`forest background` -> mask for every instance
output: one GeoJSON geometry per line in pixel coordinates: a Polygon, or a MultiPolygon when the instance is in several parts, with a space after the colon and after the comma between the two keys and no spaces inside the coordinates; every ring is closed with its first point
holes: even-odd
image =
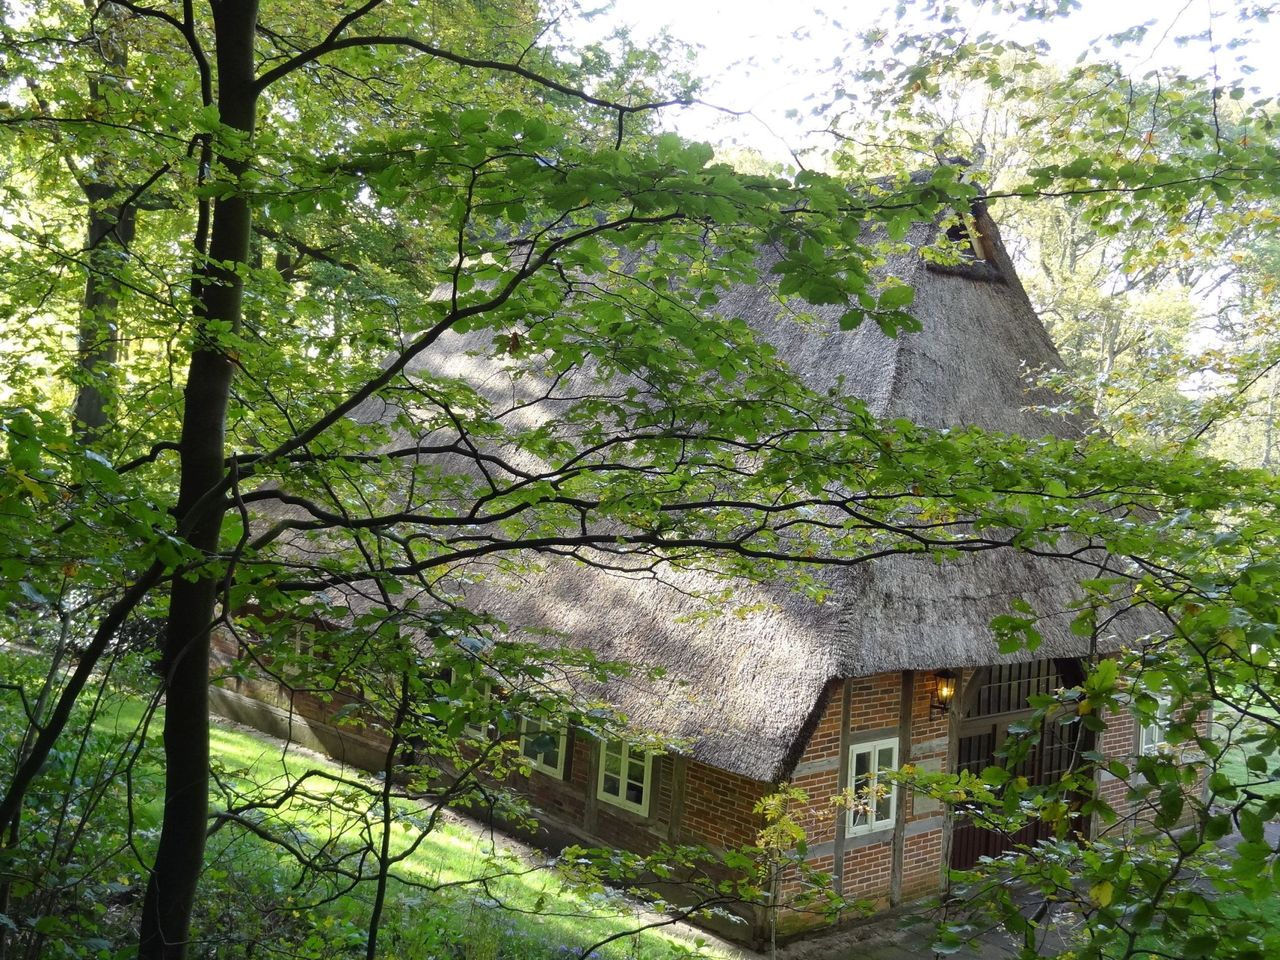
{"type": "MultiPolygon", "coordinates": [[[[729,578],[788,578],[820,600],[814,565],[855,565],[887,552],[1023,549],[1069,557],[1089,546],[1126,558],[1123,574],[1084,581],[1077,629],[1096,635],[1115,603],[1151,606],[1166,622],[1120,671],[1103,660],[1085,684],[1041,705],[1044,721],[1098,724],[1105,710],[1133,710],[1145,724],[1214,707],[1242,721],[1226,744],[1175,718],[1168,737],[1198,751],[1191,766],[1157,754],[1120,773],[1162,805],[1157,834],[1140,844],[1061,844],[1005,863],[1050,899],[1079,902],[1092,955],[1267,956],[1279,860],[1262,827],[1280,803],[1269,789],[1277,746],[1274,430],[1277,389],[1274,96],[1251,76],[1250,31],[1270,21],[1266,3],[1176,17],[1160,41],[1206,50],[1208,72],[1124,65],[1123,50],[1152,39],[1151,27],[1120,23],[1072,65],[1016,31],[1052,32],[1074,3],[902,4],[876,26],[815,19],[810,32],[845,37],[816,100],[795,107],[820,135],[779,162],[739,145],[717,150],[663,131],[664,116],[703,101],[694,62],[675,38],[636,45],[624,32],[587,44],[568,27],[575,12],[526,2],[286,4],[221,2],[3,5],[3,142],[0,579],[6,638],[38,653],[6,659],[4,796],[0,803],[0,956],[320,955],[337,948],[385,954],[388,895],[405,885],[437,895],[466,882],[414,879],[400,869],[435,830],[444,807],[488,795],[488,779],[522,763],[508,736],[473,758],[456,739],[477,722],[508,732],[521,714],[617,736],[626,721],[574,696],[575,680],[646,668],[597,662],[570,648],[505,641],[512,629],[466,609],[469,579],[532,572],[559,558],[600,566],[711,567],[729,578]],[[910,288],[873,270],[919,222],[941,225],[931,257],[963,255],[945,235],[976,195],[983,185],[1068,368],[1038,372],[1099,417],[1095,436],[1078,444],[875,422],[858,401],[808,392],[742,322],[715,309],[731,284],[774,283],[778,297],[843,307],[842,327],[876,322],[890,336],[914,333],[910,288]],[[268,670],[323,692],[362,686],[361,716],[389,734],[388,775],[408,743],[427,760],[373,784],[309,770],[269,782],[210,764],[208,646],[214,627],[245,637],[242,671],[268,670]],[[531,419],[429,363],[462,334],[534,385],[531,419]],[[255,890],[254,935],[228,937],[210,907],[214,887],[255,890]],[[232,835],[255,846],[261,885],[207,861],[207,842],[232,835]],[[370,825],[329,835],[277,816],[294,805],[370,825]],[[127,731],[102,719],[117,695],[147,704],[127,731]],[[1229,746],[1250,746],[1244,780],[1223,769],[1229,746]],[[481,690],[497,674],[511,692],[501,710],[481,690]],[[1007,31],[974,29],[978,13],[1021,22],[1007,31]],[[756,276],[763,244],[781,254],[772,275],[756,276]],[[383,421],[359,413],[384,400],[401,412],[383,421]],[[1199,772],[1209,779],[1208,800],[1183,795],[1199,772]],[[1214,842],[1234,830],[1243,838],[1224,859],[1214,842]]],[[[760,845],[732,862],[760,871],[729,890],[706,878],[704,852],[674,852],[704,908],[760,896],[789,853],[784,803],[760,845]]],[[[1074,776],[1043,790],[951,779],[930,788],[992,803],[995,816],[1055,818],[1093,777],[1090,757],[1074,776]]],[[[601,855],[565,865],[565,881],[585,891],[664,867],[601,855]]],[[[1045,951],[1029,912],[997,887],[976,903],[1045,951]]],[[[1037,610],[1016,609],[997,626],[1009,642],[1036,643],[1037,610]]]]}

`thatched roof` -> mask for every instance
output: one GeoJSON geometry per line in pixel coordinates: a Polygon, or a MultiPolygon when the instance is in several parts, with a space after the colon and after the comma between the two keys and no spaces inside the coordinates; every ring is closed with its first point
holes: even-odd
{"type": "MultiPolygon", "coordinates": [[[[693,595],[725,586],[710,574],[672,573],[665,583],[607,572],[563,558],[524,578],[498,577],[464,588],[468,607],[497,616],[518,633],[552,630],[607,657],[667,671],[662,681],[626,679],[593,691],[623,710],[638,727],[690,741],[693,758],[763,782],[785,777],[796,760],[808,723],[830,680],[908,669],[930,670],[1088,653],[1088,642],[1070,634],[1068,610],[1079,595],[1080,566],[999,550],[938,563],[932,558],[903,556],[824,572],[830,598],[819,605],[781,584],[742,584],[731,611],[709,617],[693,595]],[[1046,640],[1040,650],[1001,657],[989,622],[1009,610],[1014,597],[1027,600],[1049,619],[1038,625],[1046,640]]],[[[970,269],[938,270],[913,252],[892,258],[886,269],[916,288],[914,309],[924,332],[889,339],[869,322],[853,332],[838,331],[839,308],[814,308],[820,324],[799,324],[773,296],[751,286],[732,290],[718,309],[748,320],[810,385],[824,390],[843,378],[843,389],[866,400],[873,413],[937,427],[968,425],[1034,437],[1079,435],[1082,423],[1028,408],[1054,398],[1026,392],[1026,369],[1060,366],[1061,360],[1017,279],[990,218],[981,213],[978,226],[991,241],[993,260],[970,269]]],[[[460,336],[424,361],[435,375],[464,376],[485,392],[518,392],[532,388],[503,374],[502,361],[473,353],[484,341],[460,336]]],[[[1120,619],[1105,644],[1115,649],[1142,630],[1120,619]]],[[[930,243],[935,228],[924,224],[908,239],[918,246],[930,243]]],[[[359,414],[374,420],[386,413],[374,403],[359,414]]]]}

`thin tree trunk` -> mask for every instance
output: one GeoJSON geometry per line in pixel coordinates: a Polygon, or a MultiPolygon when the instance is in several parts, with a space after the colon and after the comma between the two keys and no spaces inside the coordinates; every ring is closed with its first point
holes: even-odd
{"type": "Polygon", "coordinates": [[[394,785],[394,773],[397,757],[403,742],[401,735],[411,703],[409,676],[405,674],[401,679],[400,697],[392,727],[390,743],[384,758],[382,787],[379,798],[382,817],[382,830],[378,854],[378,870],[375,893],[367,928],[366,960],[375,960],[377,954],[378,938],[390,877],[390,843],[394,825],[391,797],[394,785]]]}
{"type": "MultiPolygon", "coordinates": [[[[208,700],[210,627],[214,616],[218,577],[203,571],[196,579],[175,578],[172,588],[163,663],[166,680],[166,704],[163,739],[166,768],[165,806],[159,843],[143,906],[139,960],[186,960],[196,889],[202,866],[208,814],[209,758],[208,700]]],[[[247,263],[252,213],[246,198],[236,191],[218,200],[214,210],[208,262],[197,265],[202,278],[197,306],[197,334],[186,383],[180,444],[181,476],[176,513],[193,548],[208,556],[217,550],[225,508],[202,500],[223,478],[225,424],[233,367],[218,339],[218,330],[238,331],[242,312],[242,282],[236,268],[247,263]]],[[[226,126],[251,136],[255,123],[256,93],[254,86],[253,46],[257,9],[257,0],[224,0],[213,5],[220,120],[226,126]]],[[[248,166],[243,143],[228,156],[220,151],[221,166],[232,179],[240,177],[248,166]]]]}
{"type": "Polygon", "coordinates": [[[116,275],[126,257],[136,229],[136,209],[133,205],[111,206],[109,201],[121,192],[114,183],[86,184],[86,196],[90,207],[87,242],[89,268],[79,325],[77,349],[79,373],[74,414],[76,428],[91,435],[101,433],[111,420],[114,371],[118,363],[121,343],[118,312],[119,284],[116,275]]]}
{"type": "MultiPolygon", "coordinates": [[[[77,338],[77,390],[74,411],[74,427],[90,436],[101,434],[110,422],[115,390],[115,369],[120,359],[119,296],[119,270],[128,256],[136,228],[136,205],[119,202],[129,191],[118,181],[119,167],[113,154],[99,150],[93,155],[91,167],[78,176],[88,204],[88,222],[86,235],[87,275],[77,338]]],[[[124,28],[128,14],[115,3],[106,3],[98,11],[95,41],[104,66],[103,74],[92,73],[88,82],[90,103],[101,109],[106,100],[103,88],[119,83],[129,61],[124,28]]],[[[75,173],[74,161],[67,159],[75,173]]]]}
{"type": "Polygon", "coordinates": [[[1275,430],[1278,394],[1280,394],[1280,376],[1273,372],[1270,377],[1271,382],[1264,414],[1264,441],[1261,465],[1269,469],[1273,466],[1275,443],[1275,430]]]}

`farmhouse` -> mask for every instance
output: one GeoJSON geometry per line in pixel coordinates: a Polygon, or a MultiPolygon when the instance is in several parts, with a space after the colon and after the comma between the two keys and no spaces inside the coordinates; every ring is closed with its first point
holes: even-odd
{"type": "MultiPolygon", "coordinates": [[[[571,729],[550,738],[525,730],[532,772],[517,784],[559,834],[646,852],[664,841],[730,847],[753,843],[762,824],[754,804],[784,783],[802,788],[810,798],[802,813],[811,865],[830,873],[840,894],[889,908],[941,891],[949,868],[963,868],[1017,840],[982,830],[957,810],[898,786],[888,790],[867,810],[838,810],[830,800],[844,789],[874,786],[881,771],[911,764],[923,770],[981,770],[991,763],[1011,724],[1028,715],[1028,696],[1075,682],[1083,658],[1116,651],[1147,631],[1136,612],[1118,615],[1100,638],[1081,639],[1069,629],[1081,574],[1075,565],[1001,550],[944,561],[902,555],[824,573],[827,599],[818,604],[781,585],[743,585],[732,610],[709,618],[693,595],[718,581],[686,571],[661,582],[556,560],[528,582],[480,585],[467,593],[468,604],[521,630],[559,635],[604,657],[664,669],[661,679],[633,676],[591,692],[620,709],[634,725],[688,745],[680,752],[653,754],[621,742],[604,743],[571,729]],[[1024,599],[1043,615],[1039,649],[1001,655],[989,624],[1024,599]]],[[[937,427],[976,426],[1026,437],[1079,435],[1081,418],[1046,412],[1054,397],[1026,387],[1026,370],[1060,365],[1057,352],[1031,306],[984,205],[976,203],[967,222],[972,255],[961,265],[938,266],[917,254],[936,228],[921,226],[908,238],[912,249],[891,259],[886,269],[913,286],[923,333],[890,339],[869,323],[851,332],[837,331],[838,310],[817,307],[818,326],[791,320],[782,304],[752,288],[735,289],[721,307],[749,321],[815,389],[849,391],[865,400],[874,414],[937,427]]],[[[264,726],[306,727],[332,753],[379,763],[385,748],[360,733],[327,724],[332,707],[241,679],[215,692],[219,710],[264,726]]],[[[1025,767],[1032,781],[1055,777],[1083,745],[1074,726],[1046,734],[1025,767]]],[[[1137,753],[1158,731],[1139,731],[1128,716],[1116,716],[1098,748],[1115,757],[1137,753]]],[[[460,350],[432,360],[438,373],[501,381],[501,366],[460,350]]],[[[1123,804],[1123,783],[1102,784],[1110,801],[1123,804]]],[[[764,916],[755,914],[748,929],[755,939],[764,934],[764,916]]]]}

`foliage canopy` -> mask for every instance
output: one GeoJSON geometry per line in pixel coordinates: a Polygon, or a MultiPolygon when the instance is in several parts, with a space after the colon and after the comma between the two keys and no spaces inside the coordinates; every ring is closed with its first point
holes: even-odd
{"type": "MultiPolygon", "coordinates": [[[[130,682],[164,699],[165,807],[158,836],[133,847],[134,869],[149,876],[140,914],[140,957],[186,957],[209,819],[208,683],[211,630],[245,638],[235,672],[274,671],[332,697],[361,682],[360,717],[389,733],[388,775],[409,748],[430,759],[408,764],[409,789],[435,809],[483,795],[486,781],[454,771],[500,773],[520,763],[508,739],[491,740],[475,766],[456,738],[485,713],[506,734],[520,712],[574,720],[607,737],[623,720],[565,694],[563,678],[628,670],[567,650],[494,643],[508,628],[469,612],[460,598],[468,577],[534,572],[546,556],[602,565],[707,566],[736,577],[804,576],[793,564],[859,564],[889,553],[1019,549],[1070,556],[1088,544],[1127,559],[1124,576],[1086,581],[1079,631],[1105,631],[1095,612],[1114,602],[1150,604],[1168,621],[1123,673],[1103,660],[1084,685],[1042,705],[1048,720],[1098,724],[1106,708],[1152,717],[1162,696],[1180,713],[1227,703],[1254,720],[1255,774],[1269,775],[1277,745],[1275,478],[1201,455],[1194,438],[1134,450],[1100,435],[1080,444],[875,422],[858,401],[808,391],[744,321],[716,309],[731,284],[770,284],[778,297],[842,306],[845,327],[872,322],[892,336],[914,332],[911,289],[874,269],[914,223],[939,221],[977,196],[974,178],[952,160],[914,178],[894,156],[952,157],[952,134],[920,121],[963,82],[1018,105],[1016,151],[989,196],[1067,217],[1090,237],[1156,238],[1109,248],[1110,265],[1132,277],[1185,257],[1200,271],[1184,287],[1229,268],[1207,251],[1269,239],[1280,182],[1270,100],[1178,76],[1131,81],[1105,62],[1056,71],[996,37],[971,37],[952,10],[925,3],[929,33],[869,36],[863,67],[835,98],[827,171],[744,173],[657,126],[657,111],[693,101],[696,89],[654,53],[596,48],[575,59],[539,42],[550,13],[525,2],[314,4],[306,17],[282,3],[144,4],[120,1],[1,8],[7,95],[3,124],[3,473],[0,480],[0,599],[9,632],[38,646],[48,670],[2,685],[25,708],[30,727],[6,748],[3,838],[0,944],[94,955],[83,929],[38,927],[36,912],[74,909],[64,878],[94,806],[46,804],[51,762],[71,745],[102,670],[142,658],[130,682]],[[481,696],[481,677],[500,678],[514,691],[506,713],[481,696]],[[519,391],[497,396],[482,374],[501,368],[519,391]],[[869,129],[895,149],[869,154],[854,143],[869,129]],[[772,274],[758,275],[764,247],[778,252],[772,274]]],[[[1093,955],[1135,955],[1156,935],[1178,956],[1264,956],[1265,946],[1230,933],[1258,920],[1226,911],[1196,877],[1240,887],[1253,904],[1274,895],[1279,859],[1261,829],[1280,800],[1220,777],[1221,745],[1183,722],[1170,737],[1202,751],[1215,805],[1183,797],[1186,773],[1171,757],[1149,756],[1123,775],[1159,797],[1168,832],[1192,804],[1193,831],[1164,846],[1068,842],[1014,864],[1052,898],[1086,878],[1093,955]],[[1226,863],[1210,858],[1211,843],[1236,827],[1244,838],[1226,863]]],[[[373,958],[390,870],[395,777],[373,792],[384,826],[370,841],[372,904],[362,946],[373,958]]],[[[1064,816],[1053,795],[1093,782],[1087,764],[1069,782],[999,799],[1009,816],[1064,816]]],[[[217,802],[216,828],[254,831],[265,796],[217,802]]],[[[1035,643],[1036,610],[1016,609],[998,626],[1015,642],[1035,643]]],[[[1243,380],[1271,362],[1272,348],[1255,323],[1243,380]]],[[[1010,925],[1035,932],[1015,901],[996,899],[1010,925]]],[[[1052,16],[1058,4],[1003,4],[1027,15],[1052,16]]]]}

